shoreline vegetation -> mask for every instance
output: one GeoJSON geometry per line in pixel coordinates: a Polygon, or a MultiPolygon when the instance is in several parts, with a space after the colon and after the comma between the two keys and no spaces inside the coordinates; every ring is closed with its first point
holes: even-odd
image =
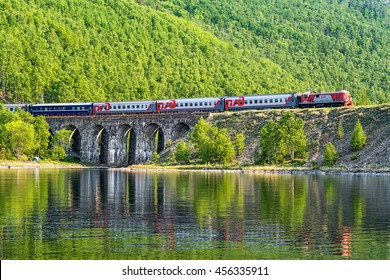
{"type": "Polygon", "coordinates": [[[255,174],[367,174],[390,175],[390,167],[384,166],[349,167],[347,166],[332,166],[334,167],[323,166],[314,168],[309,166],[262,166],[250,165],[246,166],[230,165],[174,165],[160,165],[150,164],[136,165],[124,167],[116,167],[89,165],[85,164],[56,161],[43,161],[39,162],[27,161],[0,161],[0,169],[19,169],[24,168],[28,169],[37,168],[47,169],[64,168],[81,169],[85,168],[96,169],[103,169],[123,171],[134,172],[203,172],[232,173],[255,174]]]}

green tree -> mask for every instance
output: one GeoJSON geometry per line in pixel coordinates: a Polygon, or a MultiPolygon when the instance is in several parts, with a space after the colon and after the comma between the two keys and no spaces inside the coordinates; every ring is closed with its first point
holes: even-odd
{"type": "Polygon", "coordinates": [[[236,135],[234,142],[234,147],[237,155],[241,155],[245,147],[245,138],[244,134],[240,133],[236,135]]]}
{"type": "Polygon", "coordinates": [[[351,136],[351,142],[350,140],[351,147],[353,151],[360,151],[364,146],[366,142],[367,138],[364,131],[362,126],[360,120],[358,119],[355,125],[353,132],[351,136]]]}
{"type": "Polygon", "coordinates": [[[337,138],[341,139],[344,138],[344,130],[341,120],[338,125],[337,132],[337,138]]]}
{"type": "Polygon", "coordinates": [[[152,154],[152,162],[156,163],[157,162],[159,161],[160,157],[160,156],[157,151],[154,151],[152,154]]]}
{"type": "Polygon", "coordinates": [[[67,152],[70,148],[72,144],[70,140],[70,138],[72,131],[66,129],[62,129],[57,132],[54,135],[52,143],[51,158],[55,160],[63,160],[66,156],[67,152]]]}
{"type": "Polygon", "coordinates": [[[258,162],[255,164],[269,164],[282,163],[285,152],[282,145],[282,136],[281,129],[280,125],[272,120],[269,120],[262,128],[260,132],[260,154],[258,158],[258,162]]]}
{"type": "Polygon", "coordinates": [[[337,155],[337,151],[332,142],[328,142],[325,147],[324,152],[324,163],[329,166],[333,165],[337,160],[338,159],[337,155]]]}
{"type": "Polygon", "coordinates": [[[307,139],[304,130],[304,122],[302,119],[298,118],[291,112],[286,112],[282,117],[280,122],[282,134],[282,142],[287,151],[287,154],[293,163],[296,159],[296,158],[300,158],[304,160],[306,159],[308,154],[307,149],[307,139]]]}
{"type": "Polygon", "coordinates": [[[211,163],[209,162],[215,161],[215,140],[218,133],[218,128],[214,127],[209,124],[202,118],[201,118],[195,126],[193,131],[191,135],[191,140],[194,144],[194,145],[198,152],[198,156],[202,162],[207,163],[211,163]]]}
{"type": "Polygon", "coordinates": [[[37,151],[36,151],[38,156],[43,158],[48,156],[48,148],[50,140],[51,135],[49,130],[49,126],[44,117],[43,116],[39,116],[35,118],[34,123],[35,139],[37,147],[37,151]]]}
{"type": "Polygon", "coordinates": [[[216,137],[215,142],[215,149],[214,153],[216,161],[225,164],[233,162],[236,156],[236,151],[235,153],[234,147],[229,134],[226,128],[222,128],[224,129],[219,130],[216,137]]]}
{"type": "Polygon", "coordinates": [[[24,122],[19,120],[4,124],[4,130],[5,138],[10,148],[13,152],[19,161],[22,155],[31,151],[34,147],[34,129],[33,125],[24,122]]]}
{"type": "Polygon", "coordinates": [[[178,163],[188,163],[190,159],[190,149],[186,143],[183,140],[179,142],[176,148],[175,158],[178,163]]]}

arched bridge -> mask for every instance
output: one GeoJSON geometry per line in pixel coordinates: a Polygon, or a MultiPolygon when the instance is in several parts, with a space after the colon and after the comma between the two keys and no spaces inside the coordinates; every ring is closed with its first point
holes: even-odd
{"type": "Polygon", "coordinates": [[[154,151],[161,152],[165,149],[168,140],[173,141],[183,137],[198,121],[202,117],[207,118],[209,113],[193,113],[189,114],[130,115],[101,115],[97,116],[49,117],[45,117],[53,134],[62,129],[67,129],[72,131],[71,137],[72,143],[71,152],[78,157],[83,162],[99,165],[104,165],[118,167],[143,163],[151,159],[154,151]]]}

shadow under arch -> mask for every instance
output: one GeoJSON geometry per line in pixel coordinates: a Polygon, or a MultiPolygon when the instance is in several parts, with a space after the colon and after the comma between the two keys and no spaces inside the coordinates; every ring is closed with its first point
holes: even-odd
{"type": "Polygon", "coordinates": [[[73,125],[70,125],[65,128],[66,129],[70,131],[71,131],[70,138],[69,136],[70,151],[66,151],[73,156],[78,157],[80,160],[81,154],[81,135],[78,129],[73,125]]]}
{"type": "Polygon", "coordinates": [[[154,123],[152,123],[147,126],[145,133],[147,143],[146,147],[147,147],[147,160],[151,159],[154,151],[157,151],[157,153],[161,153],[164,149],[165,145],[165,140],[164,133],[161,127],[154,123]]]}
{"type": "Polygon", "coordinates": [[[136,152],[137,136],[135,130],[130,125],[126,124],[119,126],[118,136],[119,142],[119,151],[118,160],[121,166],[122,165],[132,165],[136,163],[136,152]]]}
{"type": "Polygon", "coordinates": [[[180,123],[179,123],[173,128],[172,137],[172,141],[174,141],[178,139],[183,138],[190,130],[190,128],[186,123],[182,122],[180,123]]]}
{"type": "Polygon", "coordinates": [[[94,162],[101,165],[107,165],[108,161],[108,152],[109,136],[107,131],[103,126],[99,125],[96,125],[92,133],[92,137],[95,155],[95,160],[92,161],[94,162]]]}

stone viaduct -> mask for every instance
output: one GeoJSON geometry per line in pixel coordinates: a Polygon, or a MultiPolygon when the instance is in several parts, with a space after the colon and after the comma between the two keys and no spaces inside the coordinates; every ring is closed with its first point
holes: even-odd
{"type": "Polygon", "coordinates": [[[69,117],[59,116],[55,116],[45,117],[48,123],[52,134],[64,128],[72,131],[70,140],[72,144],[70,152],[79,158],[83,162],[92,164],[119,167],[143,163],[151,159],[154,151],[161,152],[166,148],[167,140],[174,141],[183,137],[192,128],[193,128],[202,115],[206,119],[209,113],[188,113],[184,114],[176,113],[178,114],[114,115],[74,116],[69,117]]]}

